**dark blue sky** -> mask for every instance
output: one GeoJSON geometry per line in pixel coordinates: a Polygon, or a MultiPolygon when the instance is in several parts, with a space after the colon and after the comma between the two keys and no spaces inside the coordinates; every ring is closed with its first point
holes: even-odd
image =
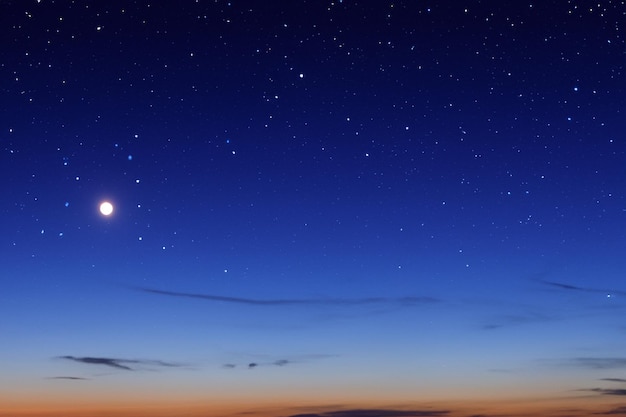
{"type": "MultiPolygon", "coordinates": [[[[180,411],[225,377],[229,382],[218,397],[235,408],[254,409],[257,396],[275,408],[315,403],[345,410],[402,405],[493,399],[509,404],[553,404],[536,412],[558,409],[562,398],[593,406],[579,413],[610,411],[620,391],[609,391],[624,370],[624,272],[626,268],[624,2],[462,2],[286,1],[80,2],[76,1],[0,1],[0,169],[4,190],[0,205],[0,332],[4,334],[0,397],[14,398],[0,413],[24,409],[29,393],[55,393],[57,408],[69,409],[76,389],[85,391],[85,405],[95,409],[108,401],[139,403],[174,384],[188,395],[163,402],[180,411]],[[97,209],[102,200],[113,203],[114,214],[104,217],[97,209]]],[[[443,410],[461,416],[466,408],[446,405],[443,410]]]]}

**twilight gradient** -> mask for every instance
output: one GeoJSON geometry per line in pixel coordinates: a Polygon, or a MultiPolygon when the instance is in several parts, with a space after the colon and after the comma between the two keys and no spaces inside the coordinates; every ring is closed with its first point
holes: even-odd
{"type": "Polygon", "coordinates": [[[100,1],[0,1],[0,171],[3,191],[0,206],[0,416],[237,416],[274,417],[557,416],[626,415],[626,282],[626,163],[624,2],[370,1],[100,1]],[[113,212],[104,216],[99,206],[107,200],[113,212]]]}

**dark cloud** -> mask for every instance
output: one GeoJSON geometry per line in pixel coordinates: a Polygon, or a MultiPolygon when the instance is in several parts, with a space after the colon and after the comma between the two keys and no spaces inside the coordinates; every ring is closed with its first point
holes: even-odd
{"type": "Polygon", "coordinates": [[[89,378],[80,377],[68,376],[56,376],[52,377],[48,377],[45,379],[60,380],[89,380],[89,378]]]}
{"type": "MultiPolygon", "coordinates": [[[[336,355],[322,354],[309,354],[307,355],[297,355],[291,356],[291,359],[282,358],[274,360],[272,359],[268,359],[264,361],[260,361],[256,360],[243,365],[245,367],[250,369],[260,367],[266,367],[271,366],[282,367],[299,363],[305,363],[312,360],[318,360],[333,357],[336,355]]],[[[223,368],[232,369],[241,365],[242,364],[231,363],[227,363],[222,365],[223,368]]],[[[264,355],[247,355],[259,358],[264,355]]]]}
{"type": "Polygon", "coordinates": [[[319,413],[299,414],[288,416],[291,417],[426,417],[445,416],[450,414],[450,411],[444,410],[402,410],[380,409],[355,409],[353,410],[344,410],[319,413]]]}
{"type": "Polygon", "coordinates": [[[604,381],[615,382],[626,383],[626,379],[618,378],[602,378],[598,380],[604,381]]]}
{"type": "Polygon", "coordinates": [[[134,289],[143,292],[168,296],[199,299],[211,301],[217,301],[229,303],[263,306],[296,306],[317,305],[340,306],[394,305],[399,306],[410,306],[435,303],[440,300],[430,297],[420,297],[412,296],[392,298],[379,297],[361,298],[325,298],[317,299],[313,298],[297,299],[255,299],[196,293],[190,293],[161,290],[144,287],[134,287],[134,289]]]}
{"type": "MultiPolygon", "coordinates": [[[[247,365],[249,369],[252,369],[261,366],[284,366],[292,362],[285,360],[278,360],[270,363],[262,363],[252,362],[247,365]]],[[[235,364],[230,367],[235,368],[235,364]]]]}
{"type": "Polygon", "coordinates": [[[626,415],[626,406],[622,406],[605,412],[593,413],[596,415],[626,415]]]}
{"type": "Polygon", "coordinates": [[[135,362],[126,360],[110,358],[98,357],[84,357],[64,356],[60,356],[59,358],[73,361],[86,364],[102,365],[107,366],[118,369],[128,370],[132,370],[132,368],[122,363],[133,363],[135,362]]]}
{"type": "Polygon", "coordinates": [[[598,393],[598,394],[610,396],[626,396],[626,389],[614,389],[596,388],[593,388],[589,389],[585,389],[581,391],[598,393]]]}
{"type": "Polygon", "coordinates": [[[95,365],[101,365],[119,369],[131,371],[138,369],[135,367],[131,367],[131,365],[161,367],[178,367],[182,365],[156,360],[121,359],[119,358],[95,357],[78,357],[68,355],[64,356],[59,356],[59,358],[81,363],[95,365]]]}
{"type": "Polygon", "coordinates": [[[569,291],[583,292],[594,293],[611,294],[622,295],[626,295],[626,291],[615,290],[594,288],[582,287],[572,285],[568,284],[551,281],[544,280],[540,280],[540,282],[551,287],[569,291]]]}

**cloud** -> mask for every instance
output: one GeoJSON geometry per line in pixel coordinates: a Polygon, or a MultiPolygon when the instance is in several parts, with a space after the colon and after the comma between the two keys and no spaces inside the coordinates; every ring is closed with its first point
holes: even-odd
{"type": "Polygon", "coordinates": [[[582,287],[572,285],[558,282],[544,280],[540,280],[540,282],[546,285],[564,290],[570,291],[581,292],[596,293],[600,293],[609,295],[613,294],[622,295],[626,295],[626,291],[615,290],[594,288],[582,287]]]}
{"type": "Polygon", "coordinates": [[[222,365],[222,368],[228,369],[232,369],[240,367],[246,367],[249,369],[260,367],[284,367],[299,363],[305,363],[310,361],[336,357],[336,355],[324,354],[315,354],[291,355],[290,359],[284,358],[274,359],[265,355],[261,355],[239,354],[250,361],[243,364],[230,362],[222,365]]]}
{"type": "Polygon", "coordinates": [[[299,414],[288,416],[289,417],[426,417],[445,416],[450,414],[450,411],[444,410],[404,410],[382,409],[355,409],[351,410],[346,410],[326,412],[319,413],[299,414]]]}
{"type": "Polygon", "coordinates": [[[132,371],[137,369],[137,367],[131,367],[131,365],[165,367],[178,367],[182,365],[156,360],[121,359],[119,358],[95,357],[78,357],[68,355],[64,356],[59,356],[58,358],[86,364],[97,365],[101,365],[124,370],[132,371]]]}
{"type": "Polygon", "coordinates": [[[110,358],[96,357],[84,357],[64,356],[60,356],[59,358],[73,361],[81,363],[89,364],[102,365],[125,370],[132,370],[132,368],[122,364],[130,362],[127,360],[110,358]]]}
{"type": "Polygon", "coordinates": [[[89,380],[89,378],[80,377],[68,376],[55,376],[51,377],[47,377],[46,379],[57,380],[89,380]]]}
{"type": "Polygon", "coordinates": [[[391,305],[402,306],[412,306],[439,302],[437,298],[411,296],[391,298],[380,297],[358,298],[321,298],[285,299],[255,299],[206,294],[179,292],[142,287],[134,287],[134,289],[143,292],[168,296],[199,299],[210,301],[216,301],[230,303],[260,306],[301,306],[312,305],[343,306],[391,305]]]}
{"type": "Polygon", "coordinates": [[[626,389],[614,389],[596,388],[593,388],[589,389],[585,389],[581,391],[592,392],[594,392],[602,395],[613,396],[626,396],[626,389]]]}
{"type": "MultiPolygon", "coordinates": [[[[252,369],[261,366],[275,366],[282,367],[295,362],[285,359],[281,359],[271,362],[260,363],[258,362],[251,362],[246,365],[248,369],[252,369]]],[[[228,363],[221,366],[224,368],[229,369],[233,369],[238,366],[236,364],[228,363]]]]}
{"type": "Polygon", "coordinates": [[[604,381],[615,382],[617,382],[626,383],[626,379],[618,378],[602,378],[598,380],[604,381]]]}
{"type": "Polygon", "coordinates": [[[604,412],[593,413],[596,415],[626,415],[626,406],[623,406],[604,412]]]}
{"type": "Polygon", "coordinates": [[[567,360],[568,364],[580,367],[594,369],[611,369],[626,368],[626,357],[578,357],[567,360]]]}
{"type": "MultiPolygon", "coordinates": [[[[573,357],[575,358],[551,359],[543,359],[538,361],[554,366],[563,367],[569,367],[598,370],[609,370],[626,368],[626,357],[573,357]]],[[[615,379],[603,379],[606,380],[612,380],[615,382],[622,382],[615,379]]]]}
{"type": "Polygon", "coordinates": [[[259,363],[255,362],[248,364],[249,369],[250,368],[254,368],[260,366],[285,366],[289,364],[294,362],[285,359],[281,359],[272,362],[266,363],[259,363]]]}

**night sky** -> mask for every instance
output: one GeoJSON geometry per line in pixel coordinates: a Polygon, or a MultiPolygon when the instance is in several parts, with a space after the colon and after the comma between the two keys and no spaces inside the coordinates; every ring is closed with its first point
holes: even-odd
{"type": "Polygon", "coordinates": [[[249,417],[484,417],[626,415],[626,54],[624,1],[223,1],[102,1],[2,0],[0,14],[0,416],[249,417]],[[113,213],[100,213],[104,201],[112,203],[113,213]]]}

